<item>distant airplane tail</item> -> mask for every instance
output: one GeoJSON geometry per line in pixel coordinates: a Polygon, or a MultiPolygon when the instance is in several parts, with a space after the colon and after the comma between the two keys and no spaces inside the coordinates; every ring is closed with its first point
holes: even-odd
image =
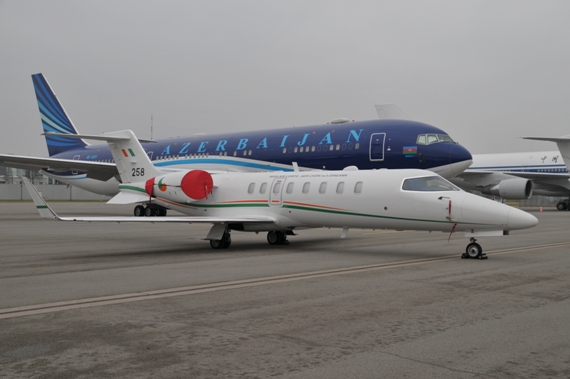
{"type": "MultiPolygon", "coordinates": [[[[42,73],[32,75],[33,83],[43,127],[44,132],[63,134],[78,134],[78,132],[46,80],[42,73]]],[[[52,156],[66,151],[72,149],[81,148],[89,145],[81,139],[73,139],[63,138],[53,134],[51,135],[45,135],[49,155],[52,156]]]]}

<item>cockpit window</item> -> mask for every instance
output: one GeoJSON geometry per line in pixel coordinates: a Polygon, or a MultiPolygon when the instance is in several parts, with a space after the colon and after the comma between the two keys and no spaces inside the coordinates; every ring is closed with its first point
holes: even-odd
{"type": "Polygon", "coordinates": [[[454,185],[441,177],[437,176],[432,176],[428,177],[424,177],[410,178],[404,180],[402,187],[403,190],[408,191],[438,192],[441,191],[459,191],[459,188],[454,185]]]}
{"type": "Polygon", "coordinates": [[[454,143],[453,139],[448,135],[444,134],[422,134],[417,136],[417,141],[416,141],[418,145],[428,145],[441,142],[445,142],[454,143]]]}

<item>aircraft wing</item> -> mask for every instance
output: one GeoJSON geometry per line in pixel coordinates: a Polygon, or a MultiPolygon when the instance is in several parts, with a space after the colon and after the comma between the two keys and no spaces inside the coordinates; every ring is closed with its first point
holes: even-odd
{"type": "Polygon", "coordinates": [[[29,170],[37,170],[44,169],[59,172],[63,172],[72,170],[77,171],[87,172],[87,177],[99,180],[106,181],[119,174],[114,163],[107,163],[87,161],[36,157],[13,155],[0,154],[0,165],[29,170]]]}
{"type": "MultiPolygon", "coordinates": [[[[562,173],[536,172],[507,172],[503,173],[499,173],[502,175],[522,178],[534,180],[547,179],[555,179],[564,178],[568,177],[568,174],[562,173]]],[[[468,180],[475,177],[480,177],[496,175],[498,172],[494,171],[474,170],[467,170],[457,176],[459,177],[468,180]]]]}
{"type": "Polygon", "coordinates": [[[86,217],[82,216],[62,217],[58,216],[48,205],[36,189],[26,177],[21,177],[32,199],[42,218],[53,220],[66,221],[101,222],[140,222],[163,223],[212,223],[216,224],[239,223],[271,223],[275,221],[271,218],[267,217],[245,217],[231,218],[209,217],[193,217],[189,216],[175,217],[124,217],[120,216],[112,217],[86,217]]]}

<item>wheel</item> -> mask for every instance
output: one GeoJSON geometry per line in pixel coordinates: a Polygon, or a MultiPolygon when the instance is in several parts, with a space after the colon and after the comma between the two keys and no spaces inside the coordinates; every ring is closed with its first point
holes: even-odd
{"type": "Polygon", "coordinates": [[[272,232],[268,232],[267,239],[270,245],[275,245],[279,243],[280,241],[280,237],[278,233],[274,231],[270,231],[272,232]]]}
{"type": "Polygon", "coordinates": [[[226,232],[223,237],[221,241],[222,241],[222,248],[225,249],[229,248],[229,247],[231,244],[231,236],[230,234],[226,232]]]}
{"type": "Polygon", "coordinates": [[[482,255],[482,247],[478,244],[474,242],[471,243],[466,246],[466,254],[467,254],[469,258],[477,259],[478,258],[482,255]]]}
{"type": "Polygon", "coordinates": [[[568,209],[567,208],[567,206],[565,202],[559,202],[556,206],[557,210],[561,210],[560,211],[568,209]]]}
{"type": "Polygon", "coordinates": [[[156,210],[150,207],[146,207],[145,210],[145,216],[148,217],[152,217],[156,215],[156,210]]]}
{"type": "Polygon", "coordinates": [[[167,215],[167,210],[163,208],[157,210],[158,212],[157,216],[163,217],[167,215]]]}
{"type": "Polygon", "coordinates": [[[145,215],[145,210],[144,206],[140,205],[137,205],[134,209],[134,216],[137,217],[144,217],[145,215]]]}
{"type": "Polygon", "coordinates": [[[223,244],[222,240],[210,240],[210,244],[213,249],[221,249],[223,248],[223,244]]]}

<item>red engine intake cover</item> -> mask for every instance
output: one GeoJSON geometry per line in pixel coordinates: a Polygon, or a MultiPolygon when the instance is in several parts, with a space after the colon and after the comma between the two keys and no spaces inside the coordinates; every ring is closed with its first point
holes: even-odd
{"type": "Polygon", "coordinates": [[[189,172],[185,175],[181,181],[180,186],[183,192],[189,197],[193,199],[199,200],[205,198],[212,192],[213,188],[213,181],[212,177],[208,172],[201,170],[194,170],[189,172]]]}
{"type": "Polygon", "coordinates": [[[155,181],[155,180],[154,176],[153,178],[147,180],[145,184],[145,189],[147,193],[149,196],[153,196],[153,189],[155,181]]]}

